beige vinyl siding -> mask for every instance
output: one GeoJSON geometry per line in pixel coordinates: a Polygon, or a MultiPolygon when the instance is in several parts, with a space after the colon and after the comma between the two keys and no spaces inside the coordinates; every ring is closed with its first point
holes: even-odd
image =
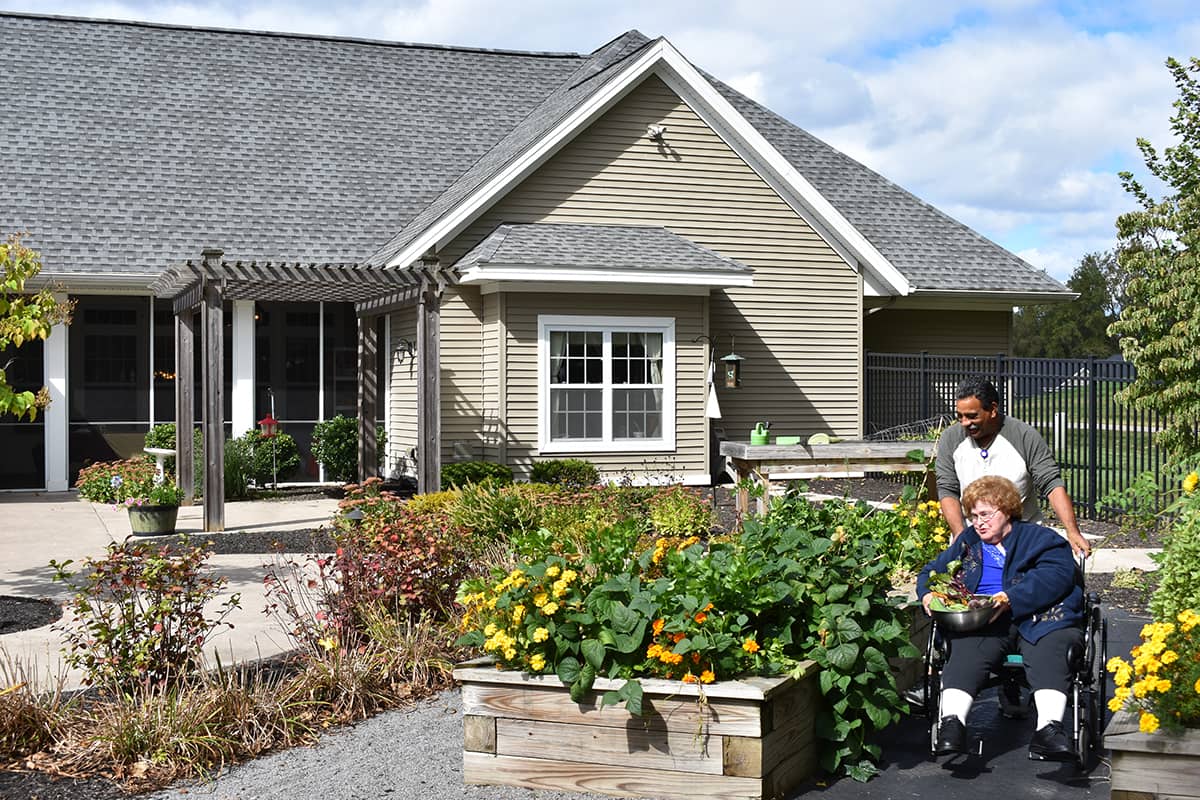
{"type": "Polygon", "coordinates": [[[502,361],[506,343],[504,317],[506,298],[503,294],[490,294],[482,298],[483,317],[481,378],[482,382],[483,435],[482,448],[484,460],[495,463],[504,463],[506,459],[505,402],[507,396],[503,382],[506,371],[502,361]]]}
{"type": "Polygon", "coordinates": [[[483,303],[479,288],[472,286],[449,286],[444,292],[440,308],[441,402],[441,463],[484,459],[483,395],[483,303]]]}
{"type": "MultiPolygon", "coordinates": [[[[660,225],[755,269],[753,287],[712,292],[708,333],[714,337],[718,357],[730,352],[731,338],[737,352],[745,357],[743,389],[719,391],[724,418],[713,422],[731,439],[746,439],[755,420],[771,419],[775,431],[801,433],[823,430],[850,437],[859,434],[862,306],[859,276],[766,183],[657,77],[649,78],[551,158],[535,173],[498,202],[442,251],[443,263],[451,263],[503,221],[644,225],[660,225]],[[658,145],[645,136],[650,123],[667,125],[666,144],[658,145]]],[[[518,374],[509,374],[509,387],[518,385],[518,374]]]]}
{"type": "Polygon", "coordinates": [[[930,310],[903,310],[885,309],[866,316],[864,328],[864,346],[867,351],[894,353],[918,353],[991,356],[1000,353],[1009,354],[1012,314],[1008,311],[930,310]]]}
{"type": "MultiPolygon", "coordinates": [[[[694,341],[703,331],[706,298],[694,296],[637,296],[602,294],[571,294],[557,293],[505,294],[507,398],[508,461],[519,477],[527,478],[532,462],[538,459],[538,316],[548,314],[592,316],[666,317],[675,319],[675,401],[676,451],[672,453],[586,453],[578,455],[594,463],[608,479],[618,479],[624,475],[681,479],[685,475],[708,474],[707,427],[704,411],[707,383],[704,340],[694,341]]],[[[544,456],[548,459],[569,458],[574,454],[558,452],[544,456]]]]}
{"type": "Polygon", "coordinates": [[[395,470],[409,474],[414,473],[415,465],[409,454],[418,443],[417,424],[417,382],[418,374],[415,355],[417,308],[413,306],[396,311],[390,316],[389,369],[389,406],[388,449],[391,455],[390,471],[395,470]],[[405,342],[414,349],[413,355],[406,354],[404,346],[405,342]]]}

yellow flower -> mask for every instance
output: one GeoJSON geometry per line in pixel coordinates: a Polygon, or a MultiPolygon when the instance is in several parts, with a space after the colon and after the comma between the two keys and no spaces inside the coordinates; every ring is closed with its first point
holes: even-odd
{"type": "Polygon", "coordinates": [[[546,664],[544,654],[537,653],[532,656],[530,660],[530,667],[533,671],[538,672],[542,671],[546,664]]]}
{"type": "Polygon", "coordinates": [[[1190,493],[1194,492],[1200,482],[1200,474],[1194,471],[1187,475],[1183,482],[1183,489],[1186,493],[1190,493]]]}
{"type": "Polygon", "coordinates": [[[541,607],[543,613],[548,616],[553,616],[559,608],[559,605],[555,602],[549,602],[541,607]]]}
{"type": "Polygon", "coordinates": [[[1200,679],[1197,679],[1197,680],[1193,688],[1197,694],[1200,694],[1200,679]]]}
{"type": "Polygon", "coordinates": [[[1123,702],[1117,698],[1114,697],[1109,700],[1108,705],[1109,710],[1115,713],[1116,712],[1120,711],[1123,706],[1123,702]]]}
{"type": "Polygon", "coordinates": [[[1139,730],[1144,733],[1154,733],[1159,727],[1159,721],[1155,715],[1149,712],[1142,711],[1139,721],[1139,730]]]}
{"type": "Polygon", "coordinates": [[[700,676],[700,682],[704,684],[712,683],[715,679],[715,674],[710,670],[703,670],[700,676]]]}
{"type": "Polygon", "coordinates": [[[562,572],[562,580],[569,584],[574,581],[577,577],[577,572],[570,569],[568,569],[562,572]]]}
{"type": "Polygon", "coordinates": [[[1164,679],[1159,679],[1155,686],[1156,690],[1160,693],[1165,693],[1169,691],[1172,685],[1170,680],[1164,679]]]}
{"type": "Polygon", "coordinates": [[[560,579],[560,580],[554,582],[552,588],[552,593],[555,598],[562,598],[567,593],[568,585],[565,580],[560,579]]]}
{"type": "Polygon", "coordinates": [[[483,631],[484,635],[490,638],[496,633],[497,627],[494,623],[488,623],[485,627],[483,631]]]}
{"type": "Polygon", "coordinates": [[[549,632],[547,628],[543,627],[538,627],[534,632],[532,638],[535,643],[545,642],[549,637],[549,632]]]}
{"type": "Polygon", "coordinates": [[[525,605],[519,604],[512,608],[512,619],[514,624],[520,624],[526,612],[525,605]]]}
{"type": "Polygon", "coordinates": [[[754,638],[747,638],[742,645],[743,650],[750,654],[756,653],[760,648],[759,644],[756,642],[754,638]]]}
{"type": "Polygon", "coordinates": [[[1172,650],[1165,650],[1160,658],[1163,665],[1168,665],[1175,662],[1178,658],[1178,654],[1172,650]]]}
{"type": "Polygon", "coordinates": [[[535,595],[533,601],[535,607],[541,608],[549,602],[549,595],[545,592],[540,592],[535,595]]]}
{"type": "Polygon", "coordinates": [[[328,636],[318,640],[317,643],[328,652],[337,648],[337,640],[332,636],[328,636]]]}
{"type": "Polygon", "coordinates": [[[546,568],[545,575],[552,578],[556,577],[560,574],[561,568],[556,565],[551,565],[546,568]]]}
{"type": "Polygon", "coordinates": [[[504,654],[506,660],[511,661],[516,658],[516,650],[510,647],[505,649],[504,654]]]}

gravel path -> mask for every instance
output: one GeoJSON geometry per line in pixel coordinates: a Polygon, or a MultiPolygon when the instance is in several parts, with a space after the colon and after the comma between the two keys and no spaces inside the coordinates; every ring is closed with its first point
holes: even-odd
{"type": "Polygon", "coordinates": [[[143,796],[147,800],[270,800],[281,798],[312,800],[436,800],[442,798],[463,798],[483,800],[604,800],[596,795],[563,793],[491,786],[464,786],[462,780],[462,728],[459,691],[450,690],[411,709],[385,713],[333,733],[314,746],[283,751],[236,766],[208,783],[185,785],[143,796]]]}

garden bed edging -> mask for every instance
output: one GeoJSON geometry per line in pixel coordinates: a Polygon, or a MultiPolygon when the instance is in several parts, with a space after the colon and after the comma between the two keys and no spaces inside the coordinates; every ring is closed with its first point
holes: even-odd
{"type": "Polygon", "coordinates": [[[1127,711],[1115,713],[1104,732],[1104,745],[1111,751],[1111,800],[1143,800],[1200,798],[1200,729],[1189,728],[1181,733],[1173,733],[1162,730],[1147,734],[1139,730],[1138,715],[1127,711]]]}

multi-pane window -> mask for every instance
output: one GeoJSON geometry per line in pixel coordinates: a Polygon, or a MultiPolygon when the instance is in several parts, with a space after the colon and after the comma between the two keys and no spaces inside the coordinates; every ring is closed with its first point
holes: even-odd
{"type": "Polygon", "coordinates": [[[660,450],[673,447],[673,402],[673,379],[674,325],[670,319],[541,317],[542,450],[660,450]]]}

